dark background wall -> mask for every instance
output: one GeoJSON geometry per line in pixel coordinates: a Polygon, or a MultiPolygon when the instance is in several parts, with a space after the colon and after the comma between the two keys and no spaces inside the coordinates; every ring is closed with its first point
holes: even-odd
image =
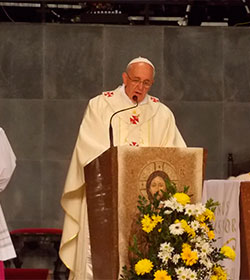
{"type": "Polygon", "coordinates": [[[237,162],[250,159],[250,29],[246,27],[188,27],[85,25],[49,24],[2,24],[0,28],[0,126],[4,128],[17,157],[17,167],[8,188],[1,195],[1,201],[9,228],[32,227],[62,227],[63,212],[60,206],[60,199],[70,159],[80,123],[88,100],[104,90],[114,89],[121,81],[121,73],[132,58],[139,56],[146,56],[155,64],[157,71],[155,84],[150,93],[158,97],[173,110],[180,130],[189,147],[205,147],[208,151],[206,179],[227,178],[227,154],[232,151],[237,162]]]}

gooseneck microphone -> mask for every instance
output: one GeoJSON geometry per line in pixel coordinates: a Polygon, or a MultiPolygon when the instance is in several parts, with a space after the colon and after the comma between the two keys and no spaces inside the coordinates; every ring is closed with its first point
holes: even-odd
{"type": "Polygon", "coordinates": [[[113,144],[113,135],[112,120],[115,115],[121,112],[135,108],[138,106],[138,98],[135,94],[132,98],[136,103],[136,105],[134,105],[134,106],[123,109],[120,110],[112,114],[111,119],[110,117],[109,131],[110,143],[110,147],[111,147],[115,146],[113,144]]]}

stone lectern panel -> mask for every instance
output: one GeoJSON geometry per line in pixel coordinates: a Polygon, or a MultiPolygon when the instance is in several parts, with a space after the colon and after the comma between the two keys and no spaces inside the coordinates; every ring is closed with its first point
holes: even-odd
{"type": "Polygon", "coordinates": [[[128,248],[132,224],[137,212],[138,195],[150,195],[147,189],[149,189],[151,180],[156,176],[160,180],[168,178],[176,184],[178,191],[183,191],[184,186],[189,186],[189,192],[192,202],[201,201],[203,177],[204,175],[204,149],[200,148],[169,148],[147,147],[113,147],[94,160],[84,168],[87,187],[86,189],[88,210],[91,249],[94,279],[118,279],[123,266],[128,263],[128,248]]]}
{"type": "Polygon", "coordinates": [[[119,244],[119,248],[120,270],[124,264],[128,265],[128,251],[129,241],[131,237],[131,229],[135,215],[137,214],[137,203],[139,195],[144,195],[147,199],[150,180],[154,175],[165,178],[167,177],[176,184],[178,191],[183,191],[184,186],[189,186],[189,192],[192,202],[196,202],[201,201],[204,168],[203,164],[204,160],[204,149],[200,148],[168,148],[146,147],[118,147],[118,210],[119,244]]]}

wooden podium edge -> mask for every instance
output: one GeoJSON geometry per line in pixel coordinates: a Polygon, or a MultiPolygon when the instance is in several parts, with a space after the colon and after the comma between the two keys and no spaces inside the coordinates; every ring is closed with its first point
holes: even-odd
{"type": "Polygon", "coordinates": [[[94,280],[109,279],[117,279],[119,275],[118,231],[118,212],[112,209],[117,209],[118,199],[118,172],[117,151],[117,147],[112,147],[90,163],[84,167],[86,184],[87,206],[88,211],[89,227],[92,263],[93,269],[93,276],[94,280]]]}

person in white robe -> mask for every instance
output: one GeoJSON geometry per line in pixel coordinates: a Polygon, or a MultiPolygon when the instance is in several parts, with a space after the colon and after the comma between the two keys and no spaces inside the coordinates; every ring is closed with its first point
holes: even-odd
{"type": "MultiPolygon", "coordinates": [[[[4,130],[0,126],[0,192],[2,192],[7,186],[15,169],[16,165],[16,158],[4,130]]],[[[3,265],[3,261],[17,257],[16,255],[8,229],[6,223],[2,209],[0,204],[0,279],[4,279],[3,265]]]]}
{"type": "Polygon", "coordinates": [[[237,176],[232,176],[227,179],[231,180],[235,180],[246,181],[250,181],[250,172],[242,174],[241,174],[237,176]]]}
{"type": "Polygon", "coordinates": [[[100,155],[110,147],[109,126],[111,116],[116,112],[122,109],[135,105],[135,96],[139,104],[136,108],[116,114],[112,119],[114,146],[119,146],[128,145],[132,146],[171,147],[187,147],[176,125],[174,116],[170,109],[159,101],[159,99],[148,94],[149,91],[154,81],[155,69],[153,64],[146,58],[139,57],[131,61],[128,65],[126,71],[122,74],[123,84],[114,90],[105,92],[90,100],[83,118],[74,150],[65,184],[61,202],[65,215],[62,239],[59,253],[61,258],[64,263],[70,270],[70,274],[69,279],[80,280],[93,280],[89,239],[87,209],[85,191],[84,166],[85,166],[100,155]]]}

